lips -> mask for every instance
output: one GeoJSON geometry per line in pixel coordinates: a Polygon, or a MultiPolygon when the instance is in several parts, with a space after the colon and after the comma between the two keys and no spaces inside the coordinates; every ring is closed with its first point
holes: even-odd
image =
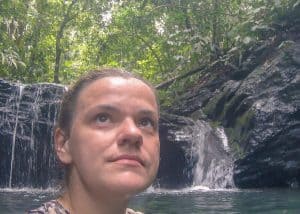
{"type": "Polygon", "coordinates": [[[143,160],[138,156],[137,155],[123,154],[124,155],[120,155],[115,157],[111,159],[111,162],[118,162],[131,165],[134,164],[139,164],[143,166],[145,165],[143,160]]]}

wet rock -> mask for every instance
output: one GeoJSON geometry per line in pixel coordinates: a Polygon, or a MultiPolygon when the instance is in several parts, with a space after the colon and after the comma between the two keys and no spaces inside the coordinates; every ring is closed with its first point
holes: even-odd
{"type": "Polygon", "coordinates": [[[276,44],[266,42],[256,48],[249,55],[242,64],[247,66],[237,71],[236,69],[226,73],[222,77],[214,76],[219,79],[219,86],[210,83],[217,82],[213,78],[187,92],[188,95],[178,101],[179,105],[175,108],[170,108],[177,114],[194,118],[195,112],[202,112],[201,117],[210,120],[212,124],[222,125],[225,129],[231,150],[235,158],[234,171],[234,179],[236,186],[244,188],[271,187],[289,187],[296,188],[300,181],[300,134],[299,130],[300,124],[300,46],[299,27],[292,26],[292,32],[286,31],[285,40],[276,44]]]}
{"type": "Polygon", "coordinates": [[[0,137],[1,141],[0,152],[1,163],[0,172],[0,187],[41,187],[45,188],[53,185],[53,182],[62,177],[62,172],[59,168],[53,150],[53,127],[62,94],[64,90],[62,86],[51,84],[42,84],[26,85],[11,83],[0,79],[0,137]]]}

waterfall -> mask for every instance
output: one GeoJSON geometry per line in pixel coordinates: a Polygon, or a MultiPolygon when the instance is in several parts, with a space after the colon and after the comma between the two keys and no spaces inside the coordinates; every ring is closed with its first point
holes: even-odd
{"type": "Polygon", "coordinates": [[[59,85],[45,83],[41,84],[25,85],[10,83],[0,79],[0,171],[0,187],[19,188],[26,187],[45,188],[53,186],[60,180],[63,174],[56,159],[53,143],[53,132],[54,122],[57,116],[58,109],[63,92],[65,88],[59,85]]]}
{"type": "Polygon", "coordinates": [[[16,138],[18,123],[18,117],[19,109],[22,93],[24,87],[21,85],[19,85],[19,90],[18,97],[16,105],[16,117],[13,132],[13,139],[12,144],[11,157],[10,172],[9,179],[9,183],[8,187],[11,188],[12,186],[13,167],[13,166],[15,158],[15,150],[16,138]]]}
{"type": "Polygon", "coordinates": [[[224,129],[221,127],[213,128],[206,122],[202,120],[193,121],[186,117],[185,120],[189,120],[189,125],[185,126],[181,129],[176,131],[175,133],[174,141],[185,141],[190,143],[184,146],[185,155],[188,160],[189,164],[193,166],[193,170],[189,173],[192,174],[193,178],[192,186],[203,186],[216,189],[217,188],[229,188],[234,187],[233,177],[233,161],[229,153],[228,141],[224,129]]]}
{"type": "Polygon", "coordinates": [[[198,185],[206,186],[210,188],[229,188],[234,187],[233,176],[233,161],[229,153],[228,141],[224,131],[221,127],[215,129],[210,126],[207,122],[198,120],[195,124],[194,128],[196,133],[193,138],[194,143],[193,152],[198,158],[194,172],[194,181],[193,185],[197,186],[198,185]]]}

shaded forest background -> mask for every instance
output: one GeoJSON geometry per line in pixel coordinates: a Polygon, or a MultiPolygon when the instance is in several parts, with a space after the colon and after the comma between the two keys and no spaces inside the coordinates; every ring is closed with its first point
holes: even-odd
{"type": "MultiPolygon", "coordinates": [[[[181,89],[191,84],[201,76],[206,67],[218,61],[228,64],[234,68],[238,68],[243,58],[243,51],[253,44],[272,36],[275,30],[274,25],[280,25],[281,18],[300,5],[300,0],[149,0],[129,1],[113,0],[109,1],[93,0],[0,0],[0,77],[7,79],[26,83],[49,82],[68,84],[78,76],[87,70],[102,66],[120,67],[137,72],[157,85],[167,80],[178,80],[180,76],[185,77],[183,81],[176,81],[169,87],[168,83],[160,87],[168,86],[172,93],[180,93],[181,89]]],[[[164,92],[167,98],[169,92],[164,92]]]]}

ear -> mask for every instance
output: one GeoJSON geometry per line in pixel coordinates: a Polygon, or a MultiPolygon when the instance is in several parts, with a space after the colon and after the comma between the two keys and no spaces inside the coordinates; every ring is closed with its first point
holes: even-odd
{"type": "Polygon", "coordinates": [[[60,161],[64,164],[70,164],[72,161],[72,157],[70,151],[69,139],[67,137],[64,132],[64,131],[59,128],[58,127],[55,131],[54,135],[55,149],[57,155],[60,161]]]}

